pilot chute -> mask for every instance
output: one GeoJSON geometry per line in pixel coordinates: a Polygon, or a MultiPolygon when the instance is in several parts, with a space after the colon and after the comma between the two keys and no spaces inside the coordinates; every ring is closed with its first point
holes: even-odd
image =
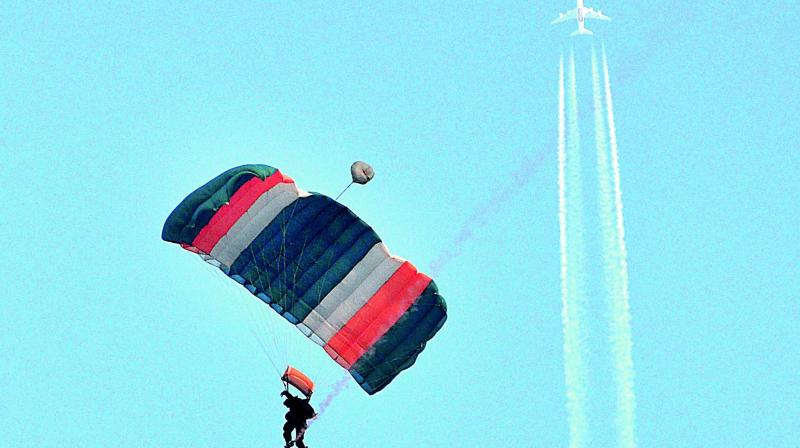
{"type": "Polygon", "coordinates": [[[374,171],[372,167],[368,164],[364,162],[360,161],[355,161],[351,166],[351,177],[353,182],[360,184],[365,184],[369,182],[374,176],[374,171]]]}

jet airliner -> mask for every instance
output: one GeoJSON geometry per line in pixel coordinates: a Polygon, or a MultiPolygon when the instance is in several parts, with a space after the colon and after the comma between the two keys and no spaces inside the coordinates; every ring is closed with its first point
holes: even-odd
{"type": "Polygon", "coordinates": [[[553,24],[560,23],[569,20],[577,20],[579,29],[570,34],[571,36],[580,35],[592,35],[591,31],[585,28],[584,23],[585,19],[594,19],[610,21],[610,18],[602,13],[602,11],[595,10],[591,8],[584,7],[583,0],[577,0],[577,4],[576,8],[561,14],[554,20],[550,23],[553,24]]]}

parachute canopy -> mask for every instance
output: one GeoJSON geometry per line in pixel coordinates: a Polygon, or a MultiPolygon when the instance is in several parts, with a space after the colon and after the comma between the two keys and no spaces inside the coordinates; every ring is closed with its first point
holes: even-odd
{"type": "Polygon", "coordinates": [[[371,180],[374,176],[374,171],[372,167],[365,162],[359,161],[355,161],[351,166],[351,173],[352,181],[359,184],[365,184],[371,180]]]}
{"type": "Polygon", "coordinates": [[[293,386],[299,390],[308,397],[313,393],[314,387],[314,383],[304,374],[300,371],[288,365],[286,370],[281,378],[284,382],[293,386]]]}
{"type": "Polygon", "coordinates": [[[433,281],[407,261],[391,254],[375,232],[345,206],[324,195],[298,190],[293,180],[276,169],[265,165],[244,165],[224,172],[187,196],[169,216],[162,231],[162,238],[197,254],[243,286],[325,350],[331,358],[347,370],[367,393],[372,394],[381,390],[403,370],[408,369],[446,320],[446,305],[433,281]]]}

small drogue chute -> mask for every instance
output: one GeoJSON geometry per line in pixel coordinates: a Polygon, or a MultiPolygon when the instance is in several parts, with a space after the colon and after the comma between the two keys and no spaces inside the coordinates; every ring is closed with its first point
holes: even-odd
{"type": "Polygon", "coordinates": [[[351,172],[352,182],[360,184],[365,184],[371,180],[374,176],[374,171],[372,167],[365,162],[361,161],[355,161],[351,166],[351,172]]]}

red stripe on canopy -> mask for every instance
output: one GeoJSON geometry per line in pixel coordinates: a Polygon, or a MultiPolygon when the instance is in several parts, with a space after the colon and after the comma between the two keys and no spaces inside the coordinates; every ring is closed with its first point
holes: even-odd
{"type": "Polygon", "coordinates": [[[401,266],[353,317],[332,337],[324,348],[339,364],[348,369],[376,342],[386,333],[411,306],[432,280],[419,271],[409,262],[404,262],[401,266]]]}
{"type": "Polygon", "coordinates": [[[255,177],[244,183],[231,197],[229,201],[218,209],[205,227],[201,230],[191,244],[206,254],[210,254],[215,245],[250,208],[260,196],[279,183],[294,183],[291,179],[283,176],[279,170],[263,180],[255,177]]]}
{"type": "Polygon", "coordinates": [[[186,250],[195,253],[199,253],[199,250],[195,247],[191,245],[183,243],[180,243],[180,246],[186,250]]]}

